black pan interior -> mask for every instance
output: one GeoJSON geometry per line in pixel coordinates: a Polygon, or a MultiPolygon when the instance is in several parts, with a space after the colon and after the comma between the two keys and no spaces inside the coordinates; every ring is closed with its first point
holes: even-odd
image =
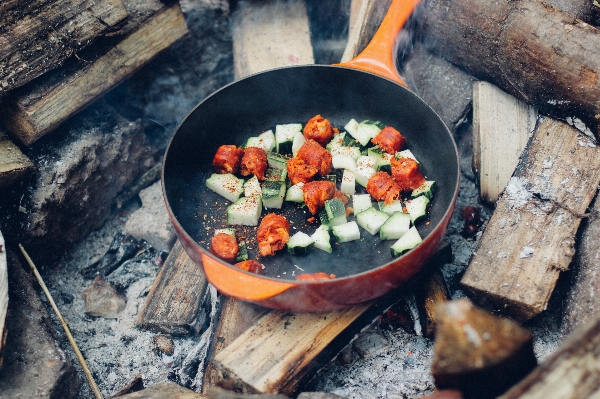
{"type": "MultiPolygon", "coordinates": [[[[420,161],[426,177],[437,182],[437,190],[431,205],[427,221],[416,225],[424,238],[439,223],[452,203],[458,183],[459,169],[456,146],[449,131],[437,115],[413,93],[399,85],[371,74],[340,67],[312,65],[279,69],[251,76],[224,87],[207,98],[195,108],[183,122],[172,138],[165,156],[163,172],[163,180],[167,201],[177,221],[189,236],[206,248],[216,228],[226,227],[226,207],[229,202],[206,188],[204,183],[213,171],[211,164],[216,149],[223,144],[243,145],[247,138],[286,123],[304,123],[317,114],[329,119],[333,125],[341,128],[352,118],[359,120],[377,120],[397,128],[406,138],[408,147],[420,161]]],[[[367,271],[392,261],[389,248],[394,241],[383,241],[361,229],[361,240],[348,243],[334,244],[332,254],[317,250],[306,256],[293,256],[283,250],[274,257],[258,259],[265,265],[264,276],[293,280],[299,272],[328,272],[340,277],[352,275],[367,271]]],[[[291,203],[285,203],[283,208],[274,212],[284,214],[292,223],[292,234],[299,230],[311,235],[318,225],[305,222],[310,215],[306,209],[291,203]]],[[[239,238],[244,238],[249,245],[251,258],[257,259],[255,229],[235,226],[239,238]]]]}

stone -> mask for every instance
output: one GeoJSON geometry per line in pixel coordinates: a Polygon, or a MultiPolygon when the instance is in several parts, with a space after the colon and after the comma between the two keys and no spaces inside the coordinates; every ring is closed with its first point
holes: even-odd
{"type": "Polygon", "coordinates": [[[387,339],[378,329],[372,327],[360,332],[353,343],[353,347],[362,358],[374,357],[376,356],[389,347],[389,343],[387,339]]]}
{"type": "Polygon", "coordinates": [[[159,334],[154,337],[154,343],[156,347],[156,350],[167,355],[173,355],[174,351],[174,344],[173,340],[164,335],[160,334],[159,334]]]}
{"type": "Polygon", "coordinates": [[[0,371],[0,399],[20,398],[67,399],[76,398],[79,387],[79,383],[74,366],[56,340],[51,318],[35,289],[36,283],[31,274],[23,269],[23,265],[14,252],[8,251],[9,299],[9,310],[7,318],[7,328],[8,332],[3,367],[0,371]]]}
{"type": "Polygon", "coordinates": [[[126,224],[126,233],[134,237],[139,240],[145,240],[157,250],[160,251],[169,252],[175,241],[176,237],[175,230],[171,222],[163,199],[162,190],[162,183],[159,181],[140,191],[139,195],[142,202],[142,207],[132,213],[129,218],[126,224]]]}
{"type": "Polygon", "coordinates": [[[117,318],[119,313],[126,307],[126,299],[117,293],[116,289],[102,276],[96,276],[92,284],[84,290],[83,295],[85,303],[85,313],[92,316],[98,316],[108,318],[117,318]]]}

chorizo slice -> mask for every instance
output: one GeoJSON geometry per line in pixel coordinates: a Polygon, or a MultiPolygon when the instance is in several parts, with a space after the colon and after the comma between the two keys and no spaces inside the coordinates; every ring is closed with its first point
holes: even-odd
{"type": "Polygon", "coordinates": [[[300,182],[305,183],[311,181],[318,172],[317,168],[311,165],[306,164],[303,160],[297,157],[293,157],[287,161],[287,166],[288,176],[292,184],[296,184],[300,182]]]}
{"type": "Polygon", "coordinates": [[[394,128],[390,126],[385,126],[371,141],[372,143],[378,146],[385,152],[390,154],[394,154],[404,147],[406,141],[402,134],[394,128]]]}
{"type": "Polygon", "coordinates": [[[303,160],[305,163],[318,169],[318,174],[322,177],[327,175],[331,172],[332,164],[332,155],[324,148],[315,141],[313,140],[308,140],[298,149],[297,157],[303,160]]]}
{"type": "Polygon", "coordinates": [[[290,225],[286,218],[280,215],[270,213],[263,218],[257,230],[257,239],[260,256],[271,256],[275,255],[275,252],[284,248],[285,244],[289,241],[290,236],[289,235],[290,225]]]}
{"type": "Polygon", "coordinates": [[[334,198],[337,190],[334,182],[324,180],[322,181],[314,181],[307,183],[302,187],[304,194],[304,202],[311,214],[315,215],[324,207],[325,201],[334,198]]]}
{"type": "Polygon", "coordinates": [[[366,191],[377,201],[384,201],[387,205],[400,197],[401,191],[400,185],[386,172],[380,171],[371,176],[367,182],[366,191]]]}
{"type": "Polygon", "coordinates": [[[223,233],[219,233],[211,238],[210,252],[221,259],[227,262],[234,262],[239,251],[239,247],[235,237],[229,234],[223,233]]]}
{"type": "Polygon", "coordinates": [[[320,144],[321,146],[325,147],[326,144],[330,142],[334,135],[334,130],[332,127],[331,123],[320,115],[316,115],[308,121],[304,127],[303,131],[304,137],[308,140],[313,140],[320,144]]]}
{"type": "Polygon", "coordinates": [[[392,177],[398,184],[401,188],[402,192],[407,193],[421,186],[426,181],[419,167],[419,164],[413,158],[404,158],[396,159],[392,156],[391,161],[391,167],[392,177]]]}
{"type": "Polygon", "coordinates": [[[265,173],[267,169],[268,165],[267,156],[265,150],[261,148],[257,147],[249,147],[245,149],[245,150],[241,160],[241,168],[240,172],[242,176],[254,175],[261,181],[265,179],[265,173]]]}
{"type": "Polygon", "coordinates": [[[255,260],[246,260],[237,263],[233,266],[235,266],[241,269],[249,272],[258,274],[262,274],[262,264],[255,260]]]}
{"type": "Polygon", "coordinates": [[[213,159],[213,167],[217,173],[224,174],[228,173],[235,174],[239,171],[241,161],[244,154],[244,150],[233,145],[221,145],[217,150],[213,159]]]}

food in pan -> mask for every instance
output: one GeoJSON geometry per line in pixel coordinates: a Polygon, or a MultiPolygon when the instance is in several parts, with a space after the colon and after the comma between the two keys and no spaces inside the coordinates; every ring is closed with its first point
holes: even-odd
{"type": "MultiPolygon", "coordinates": [[[[315,250],[333,253],[332,239],[338,245],[360,239],[363,230],[384,240],[395,240],[390,247],[391,256],[398,257],[423,241],[415,225],[427,217],[427,210],[434,193],[435,182],[427,180],[415,155],[405,146],[411,146],[398,130],[377,121],[349,121],[341,132],[321,115],[317,115],[304,124],[292,123],[278,126],[246,141],[244,149],[229,144],[219,147],[213,159],[214,173],[206,182],[207,187],[233,202],[227,209],[228,225],[257,226],[256,237],[260,257],[274,256],[285,247],[291,255],[303,256],[315,250]],[[314,231],[294,231],[290,237],[290,222],[276,211],[286,204],[299,210],[305,209],[310,213],[309,222],[319,224],[314,231]]],[[[262,269],[249,261],[240,264],[239,256],[219,249],[232,239],[214,236],[211,250],[215,255],[248,271],[258,272],[262,269]]],[[[329,273],[302,273],[297,279],[333,278],[329,273]]]]}

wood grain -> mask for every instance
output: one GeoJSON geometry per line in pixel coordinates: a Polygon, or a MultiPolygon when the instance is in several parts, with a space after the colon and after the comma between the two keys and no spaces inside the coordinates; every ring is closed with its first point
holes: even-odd
{"type": "Polygon", "coordinates": [[[184,17],[178,4],[167,8],[155,0],[154,15],[148,18],[146,10],[129,9],[130,14],[140,19],[140,14],[144,17],[139,26],[132,24],[125,25],[131,30],[121,42],[111,43],[110,49],[100,49],[94,54],[62,71],[56,76],[42,77],[35,82],[13,93],[5,102],[2,113],[7,129],[25,145],[30,145],[51,131],[75,113],[81,110],[130,76],[153,58],[188,32],[184,17]]]}
{"type": "Polygon", "coordinates": [[[568,268],[574,253],[575,235],[588,206],[595,195],[600,181],[600,150],[591,139],[565,123],[547,117],[540,125],[529,143],[528,148],[500,199],[461,281],[464,288],[480,305],[509,315],[523,322],[545,310],[560,273],[568,268]]]}
{"type": "Polygon", "coordinates": [[[473,167],[478,176],[480,194],[480,198],[489,203],[495,203],[512,175],[517,165],[522,152],[535,128],[537,117],[537,111],[532,107],[504,92],[495,86],[487,82],[474,82],[473,87],[473,167]]]}
{"type": "Polygon", "coordinates": [[[341,62],[346,62],[357,56],[367,45],[370,41],[381,23],[391,3],[391,0],[352,0],[351,7],[348,41],[342,57],[341,62]]]}
{"type": "Polygon", "coordinates": [[[189,334],[197,322],[197,318],[201,317],[201,306],[204,299],[207,283],[203,272],[189,257],[185,252],[180,242],[177,241],[156,278],[143,306],[140,310],[136,323],[138,327],[176,335],[182,335],[189,334]]]}
{"type": "Polygon", "coordinates": [[[5,188],[24,177],[35,168],[33,164],[12,141],[7,134],[0,130],[0,188],[5,188]]]}

